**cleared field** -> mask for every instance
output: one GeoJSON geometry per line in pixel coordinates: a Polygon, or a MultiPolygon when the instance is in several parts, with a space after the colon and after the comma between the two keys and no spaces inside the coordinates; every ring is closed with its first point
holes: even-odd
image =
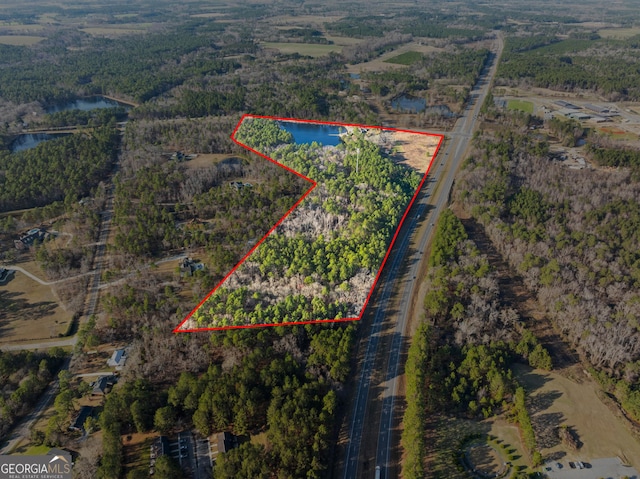
{"type": "Polygon", "coordinates": [[[602,29],[598,31],[599,35],[604,38],[609,38],[626,39],[640,34],[640,28],[608,28],[606,29],[602,29]]]}
{"type": "Polygon", "coordinates": [[[331,52],[341,52],[343,47],[340,45],[308,44],[304,43],[290,43],[268,42],[264,42],[260,44],[266,48],[276,49],[282,53],[288,54],[297,53],[304,56],[318,57],[329,54],[331,52]]]}
{"type": "Polygon", "coordinates": [[[72,314],[64,310],[60,305],[57,297],[53,294],[51,287],[41,285],[20,272],[16,271],[13,279],[7,284],[0,287],[0,310],[4,311],[0,319],[0,342],[11,342],[27,340],[49,339],[65,332],[72,318],[72,314]]]}
{"type": "Polygon", "coordinates": [[[523,365],[515,365],[514,370],[516,378],[528,391],[528,407],[543,456],[555,454],[563,460],[586,460],[618,456],[624,461],[628,462],[636,468],[640,468],[640,445],[616,416],[598,397],[599,386],[586,377],[580,384],[554,372],[535,370],[523,365]],[[584,445],[576,452],[561,443],[555,428],[561,425],[566,425],[576,432],[579,439],[584,445]]]}
{"type": "Polygon", "coordinates": [[[389,60],[408,52],[415,52],[421,54],[427,54],[442,51],[442,49],[437,47],[411,42],[392,51],[388,52],[373,60],[367,62],[351,65],[347,65],[348,73],[355,73],[373,71],[381,71],[393,68],[399,68],[405,66],[401,64],[387,62],[389,60]]]}
{"type": "Polygon", "coordinates": [[[398,64],[403,65],[410,65],[422,59],[424,57],[421,53],[413,51],[410,51],[403,53],[393,57],[386,60],[385,62],[398,64]]]}
{"type": "Polygon", "coordinates": [[[525,112],[531,114],[533,114],[534,107],[533,103],[529,101],[519,100],[508,100],[507,107],[510,110],[517,110],[525,112]]]}
{"type": "Polygon", "coordinates": [[[0,35],[0,44],[10,45],[17,46],[29,46],[37,43],[45,39],[45,37],[38,36],[24,35],[0,35]]]}

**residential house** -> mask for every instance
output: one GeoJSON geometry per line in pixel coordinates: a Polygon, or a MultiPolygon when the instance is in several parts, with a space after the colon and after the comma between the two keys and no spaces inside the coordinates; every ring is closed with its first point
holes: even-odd
{"type": "Polygon", "coordinates": [[[118,349],[113,352],[111,358],[107,362],[108,366],[115,367],[118,371],[123,367],[125,363],[127,358],[125,349],[118,349]]]}

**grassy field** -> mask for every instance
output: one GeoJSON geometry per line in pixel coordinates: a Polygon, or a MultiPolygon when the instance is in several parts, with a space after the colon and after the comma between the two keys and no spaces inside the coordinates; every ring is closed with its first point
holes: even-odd
{"type": "Polygon", "coordinates": [[[331,52],[342,52],[342,45],[307,44],[305,43],[290,43],[268,42],[264,42],[260,44],[266,48],[275,49],[285,54],[297,53],[304,56],[318,57],[329,54],[331,52]]]}
{"type": "Polygon", "coordinates": [[[65,332],[72,318],[72,314],[63,310],[49,286],[40,285],[20,272],[15,272],[14,278],[7,284],[0,287],[0,308],[3,312],[0,321],[0,342],[12,342],[30,339],[34,340],[51,338],[65,332]]]}
{"type": "Polygon", "coordinates": [[[626,39],[640,34],[640,28],[607,28],[603,29],[599,29],[598,33],[601,37],[606,38],[626,39]]]}
{"type": "Polygon", "coordinates": [[[0,44],[18,46],[29,46],[37,43],[45,39],[45,37],[38,36],[24,35],[0,35],[0,44]]]}
{"type": "Polygon", "coordinates": [[[525,112],[531,114],[533,114],[534,107],[532,102],[528,101],[520,100],[508,100],[507,107],[510,110],[517,110],[525,112]]]}
{"type": "Polygon", "coordinates": [[[640,445],[629,432],[625,426],[598,397],[597,392],[599,388],[595,382],[585,377],[579,383],[553,372],[535,370],[523,365],[515,365],[514,372],[517,379],[528,391],[528,407],[541,452],[544,456],[552,454],[567,460],[585,460],[618,456],[624,461],[628,461],[636,468],[640,468],[640,445]],[[583,445],[576,453],[561,443],[554,428],[561,425],[569,426],[576,432],[583,445]]]}
{"type": "Polygon", "coordinates": [[[401,54],[395,56],[384,61],[388,63],[393,63],[403,65],[410,65],[416,62],[421,60],[424,56],[420,53],[415,51],[408,51],[401,54]]]}
{"type": "Polygon", "coordinates": [[[604,127],[598,128],[598,131],[609,136],[615,140],[626,140],[633,141],[638,140],[638,136],[630,132],[628,132],[619,128],[610,126],[608,127],[604,127]]]}

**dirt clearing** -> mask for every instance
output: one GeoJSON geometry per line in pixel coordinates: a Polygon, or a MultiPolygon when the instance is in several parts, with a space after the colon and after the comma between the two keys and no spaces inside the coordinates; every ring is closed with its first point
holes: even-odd
{"type": "Polygon", "coordinates": [[[415,133],[401,132],[395,132],[394,135],[396,149],[404,159],[400,162],[414,169],[423,175],[426,171],[434,155],[441,138],[439,136],[425,135],[419,135],[415,133]]]}

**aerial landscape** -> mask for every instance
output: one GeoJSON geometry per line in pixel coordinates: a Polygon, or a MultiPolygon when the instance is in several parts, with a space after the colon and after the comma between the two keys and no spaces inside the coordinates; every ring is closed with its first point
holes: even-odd
{"type": "Polygon", "coordinates": [[[454,2],[210,1],[5,0],[0,6],[0,478],[52,477],[34,469],[40,462],[64,479],[197,479],[640,478],[640,6],[633,0],[454,2]]]}

